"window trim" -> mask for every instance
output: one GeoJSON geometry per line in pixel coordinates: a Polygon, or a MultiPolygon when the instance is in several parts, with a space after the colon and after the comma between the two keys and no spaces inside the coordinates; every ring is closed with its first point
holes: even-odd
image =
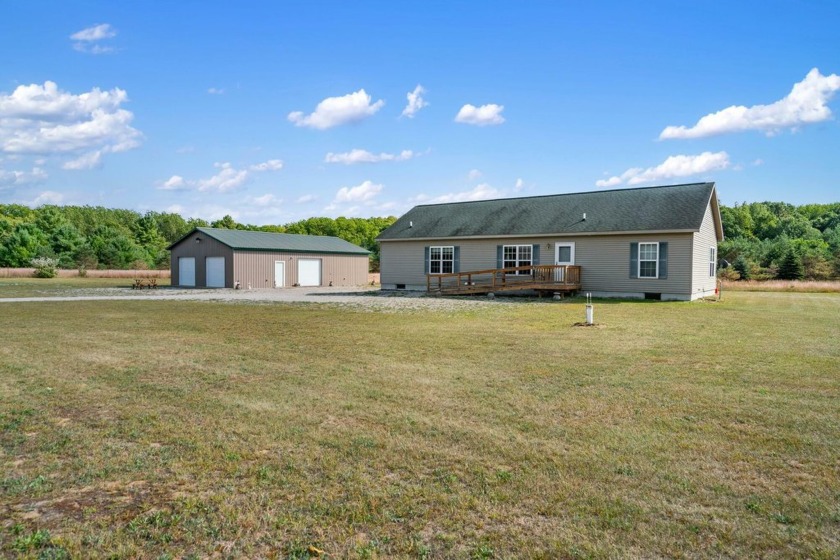
{"type": "MultiPolygon", "coordinates": [[[[513,268],[521,266],[533,266],[534,258],[533,244],[513,244],[509,245],[502,245],[502,268],[513,268]],[[516,248],[516,255],[515,259],[507,259],[505,253],[507,248],[511,248],[512,247],[516,248]],[[520,250],[523,248],[527,248],[530,254],[530,258],[526,260],[528,264],[521,264],[526,261],[520,257],[520,250]],[[506,262],[512,260],[515,262],[515,266],[511,267],[506,266],[506,262]]],[[[507,274],[514,275],[529,275],[532,273],[528,271],[516,271],[507,274]]]]}
{"type": "Polygon", "coordinates": [[[638,242],[638,251],[637,274],[638,279],[659,279],[660,242],[638,242]],[[655,259],[642,259],[642,247],[648,245],[656,245],[655,259]],[[654,267],[655,273],[654,276],[642,275],[642,262],[648,263],[653,261],[655,268],[654,267]]]}
{"type": "Polygon", "coordinates": [[[709,277],[716,277],[717,269],[717,252],[716,247],[710,247],[709,266],[709,277]]]}
{"type": "Polygon", "coordinates": [[[453,274],[455,270],[455,246],[429,246],[429,259],[428,274],[433,275],[453,274]],[[432,272],[432,265],[434,261],[440,263],[440,272],[432,272]],[[444,249],[451,249],[451,259],[443,259],[444,249]],[[444,272],[444,262],[451,262],[451,272],[444,272]],[[440,251],[440,258],[437,259],[433,258],[433,253],[436,249],[440,251]]]}

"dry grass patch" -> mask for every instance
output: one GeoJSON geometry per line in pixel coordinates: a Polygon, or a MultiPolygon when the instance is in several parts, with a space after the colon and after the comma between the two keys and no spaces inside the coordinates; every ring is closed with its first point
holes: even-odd
{"type": "Polygon", "coordinates": [[[326,305],[242,305],[154,301],[5,304],[0,322],[5,339],[0,349],[0,457],[4,473],[0,493],[0,552],[133,557],[310,557],[313,546],[332,558],[683,557],[834,557],[840,554],[839,419],[840,299],[837,295],[733,293],[719,304],[597,302],[600,329],[573,328],[583,314],[582,305],[546,303],[492,306],[470,311],[393,314],[345,310],[326,305]]]}
{"type": "Polygon", "coordinates": [[[726,291],[742,291],[793,292],[816,293],[836,293],[840,292],[840,280],[825,280],[821,281],[815,280],[765,280],[761,281],[751,280],[741,280],[737,281],[723,281],[723,289],[726,291]]]}
{"type": "MultiPolygon", "coordinates": [[[[131,288],[134,276],[124,276],[122,277],[60,277],[47,279],[33,278],[0,278],[0,298],[39,297],[63,296],[70,295],[73,291],[84,290],[96,290],[102,288],[131,288]]],[[[160,278],[156,280],[158,286],[167,286],[171,283],[169,278],[160,278]]],[[[146,278],[145,274],[137,277],[146,278]]]]}

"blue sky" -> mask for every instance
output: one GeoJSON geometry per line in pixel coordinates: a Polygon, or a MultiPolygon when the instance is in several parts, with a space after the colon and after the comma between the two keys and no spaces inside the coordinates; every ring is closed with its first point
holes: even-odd
{"type": "Polygon", "coordinates": [[[0,3],[0,202],[78,204],[177,212],[187,217],[218,218],[228,213],[242,223],[279,224],[308,217],[399,215],[417,203],[535,195],[714,180],[724,204],[769,200],[799,203],[840,201],[840,75],[840,2],[511,2],[507,3],[281,2],[29,2],[0,3]]]}

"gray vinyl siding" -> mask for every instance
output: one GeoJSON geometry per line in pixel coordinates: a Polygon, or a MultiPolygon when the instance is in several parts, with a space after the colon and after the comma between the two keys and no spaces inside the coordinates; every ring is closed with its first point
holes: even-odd
{"type": "Polygon", "coordinates": [[[706,209],[705,215],[699,231],[693,234],[693,260],[694,268],[692,280],[692,298],[697,298],[713,294],[716,286],[716,277],[709,277],[709,257],[711,248],[717,248],[717,237],[711,204],[706,209]]]}
{"type": "Polygon", "coordinates": [[[369,257],[365,255],[340,255],[309,253],[294,253],[236,250],[231,286],[238,280],[241,288],[247,289],[249,285],[254,289],[274,287],[275,261],[285,261],[285,287],[290,287],[298,283],[297,260],[302,259],[321,259],[321,285],[329,286],[331,281],[333,286],[359,286],[367,284],[368,278],[369,257]]]}
{"type": "Polygon", "coordinates": [[[194,232],[171,249],[171,284],[179,287],[179,273],[178,258],[183,257],[195,257],[195,287],[206,287],[206,257],[225,257],[225,278],[226,286],[232,286],[233,264],[233,251],[225,245],[199,232],[194,232]],[[196,238],[201,238],[200,242],[196,243],[196,238]]]}
{"type": "Polygon", "coordinates": [[[407,289],[426,289],[426,271],[424,267],[424,247],[429,246],[460,246],[460,272],[497,268],[497,245],[540,244],[540,264],[554,264],[555,242],[575,242],[575,264],[581,266],[582,291],[632,295],[651,293],[668,294],[688,300],[691,294],[691,269],[692,233],[670,234],[608,235],[572,237],[533,237],[471,240],[405,241],[381,241],[381,285],[386,288],[405,283],[407,289]],[[631,279],[629,273],[630,247],[631,242],[668,242],[668,275],[666,279],[631,279]]]}

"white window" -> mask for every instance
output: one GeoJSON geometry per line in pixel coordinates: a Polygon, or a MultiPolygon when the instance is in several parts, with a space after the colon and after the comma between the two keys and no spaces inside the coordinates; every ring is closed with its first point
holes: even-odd
{"type": "Polygon", "coordinates": [[[453,273],[454,269],[454,246],[444,246],[442,247],[430,247],[429,258],[429,274],[446,274],[453,273]]]}
{"type": "Polygon", "coordinates": [[[716,277],[716,248],[710,248],[709,272],[709,277],[716,277]]]}
{"type": "MultiPolygon", "coordinates": [[[[532,245],[505,245],[503,248],[503,268],[512,268],[532,265],[532,245]]],[[[523,275],[530,275],[531,271],[517,271],[510,274],[523,275]]]]}
{"type": "Polygon", "coordinates": [[[659,243],[639,243],[638,248],[639,253],[638,266],[638,278],[658,278],[659,243]]]}

